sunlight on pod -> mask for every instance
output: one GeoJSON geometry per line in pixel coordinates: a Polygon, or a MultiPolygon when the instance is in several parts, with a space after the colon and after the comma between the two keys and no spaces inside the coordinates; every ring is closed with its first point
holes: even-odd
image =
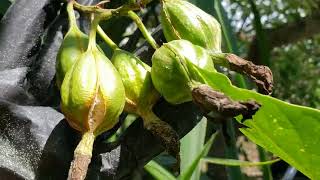
{"type": "Polygon", "coordinates": [[[219,22],[213,17],[202,10],[196,6],[184,0],[161,0],[162,5],[160,17],[163,30],[165,36],[168,41],[183,39],[187,40],[191,42],[196,45],[198,45],[212,51],[217,52],[221,52],[221,40],[222,42],[221,28],[219,22]]]}

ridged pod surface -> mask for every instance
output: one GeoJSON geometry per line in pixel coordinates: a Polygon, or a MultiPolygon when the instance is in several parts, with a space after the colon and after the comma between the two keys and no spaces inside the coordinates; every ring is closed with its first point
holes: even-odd
{"type": "Polygon", "coordinates": [[[184,0],[161,0],[162,4],[161,13],[160,15],[162,28],[165,36],[168,41],[183,39],[187,40],[191,42],[196,45],[198,45],[214,52],[221,52],[221,28],[219,22],[213,17],[202,10],[196,6],[184,0]]]}
{"type": "Polygon", "coordinates": [[[88,46],[89,39],[87,35],[80,31],[80,30],[77,26],[73,8],[72,9],[72,4],[68,4],[67,9],[69,18],[70,26],[68,31],[65,36],[63,41],[60,47],[57,55],[56,68],[56,81],[59,88],[60,88],[65,75],[70,68],[71,70],[71,68],[75,62],[86,50],[88,46]]]}
{"type": "Polygon", "coordinates": [[[81,55],[72,68],[66,75],[61,88],[61,108],[67,119],[69,124],[74,128],[82,132],[92,132],[96,135],[98,135],[114,126],[118,119],[118,117],[122,111],[125,103],[125,92],[120,76],[108,58],[103,55],[97,48],[89,48],[86,52],[81,55]]]}
{"type": "Polygon", "coordinates": [[[128,112],[138,114],[144,113],[146,111],[151,111],[152,106],[156,103],[160,96],[154,87],[152,83],[150,71],[151,71],[151,68],[131,53],[120,49],[116,49],[111,60],[116,68],[119,72],[123,83],[125,88],[126,98],[126,103],[125,110],[128,112]]]}
{"type": "Polygon", "coordinates": [[[187,64],[191,62],[201,68],[210,70],[214,70],[214,66],[210,57],[206,49],[199,46],[193,44],[186,40],[176,40],[165,44],[157,50],[154,54],[152,58],[152,66],[151,75],[154,86],[167,101],[173,104],[179,104],[193,100],[192,99],[191,92],[193,80],[193,71],[189,69],[187,64]]]}

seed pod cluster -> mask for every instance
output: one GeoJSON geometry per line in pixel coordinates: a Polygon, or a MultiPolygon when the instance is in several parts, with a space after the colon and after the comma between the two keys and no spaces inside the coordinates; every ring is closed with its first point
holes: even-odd
{"type": "MultiPolygon", "coordinates": [[[[120,49],[105,35],[104,39],[115,50],[111,60],[106,57],[96,44],[96,32],[100,18],[99,13],[91,13],[93,19],[89,37],[80,31],[76,23],[73,8],[74,1],[69,2],[67,8],[70,24],[70,29],[65,36],[57,57],[57,84],[61,92],[61,109],[71,127],[81,132],[83,136],[75,151],[74,159],[69,172],[70,177],[74,176],[78,179],[84,179],[86,175],[82,171],[87,169],[92,154],[93,142],[96,136],[112,128],[117,122],[119,116],[123,110],[141,116],[144,123],[144,127],[150,131],[162,141],[169,153],[175,156],[179,162],[179,138],[177,134],[168,124],[160,120],[151,110],[161,95],[171,104],[179,104],[193,100],[191,91],[202,83],[200,72],[195,70],[194,66],[215,72],[213,61],[209,53],[221,53],[221,31],[219,23],[210,15],[188,2],[181,0],[161,0],[161,23],[167,42],[159,48],[151,36],[146,33],[146,29],[141,22],[139,28],[144,30],[142,34],[151,42],[154,42],[153,46],[156,50],[152,58],[152,67],[150,67],[133,54],[120,49]],[[85,163],[79,162],[85,158],[85,163]]],[[[88,6],[86,12],[94,7],[88,6]]],[[[143,4],[150,1],[138,1],[143,4]]],[[[139,18],[133,14],[132,19],[139,18]]],[[[131,1],[131,5],[137,1],[131,1]]],[[[128,12],[133,13],[129,8],[128,12]]]]}

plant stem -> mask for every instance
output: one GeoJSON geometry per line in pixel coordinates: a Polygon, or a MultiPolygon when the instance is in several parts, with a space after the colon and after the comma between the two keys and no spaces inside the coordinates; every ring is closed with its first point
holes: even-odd
{"type": "Polygon", "coordinates": [[[229,68],[230,68],[230,65],[227,59],[226,60],[227,53],[215,53],[209,52],[212,60],[214,64],[215,64],[229,68]]]}
{"type": "Polygon", "coordinates": [[[112,10],[110,9],[102,9],[97,6],[85,6],[80,4],[76,2],[74,2],[74,8],[76,8],[76,9],[85,13],[89,13],[89,14],[93,13],[100,14],[100,16],[104,19],[110,18],[112,15],[112,10]]]}
{"type": "Polygon", "coordinates": [[[142,33],[143,35],[151,46],[155,49],[159,48],[158,44],[156,42],[149,32],[148,31],[144,25],[140,18],[136,13],[131,10],[127,12],[128,17],[129,17],[134,21],[142,33]]]}
{"type": "MultiPolygon", "coordinates": [[[[97,5],[92,6],[88,6],[82,5],[76,2],[74,2],[74,6],[76,9],[81,11],[85,13],[92,13],[99,14],[100,18],[105,20],[111,18],[112,16],[127,15],[128,12],[132,10],[139,10],[140,8],[140,4],[126,4],[119,7],[115,9],[103,9],[101,8],[97,5]]],[[[143,2],[143,4],[141,4],[145,6],[152,1],[145,1],[147,2],[143,2]]]]}
{"type": "Polygon", "coordinates": [[[91,14],[93,19],[91,22],[90,32],[89,35],[89,39],[88,50],[90,49],[92,50],[96,48],[97,48],[96,45],[96,37],[97,27],[99,24],[100,20],[100,16],[97,14],[91,14]]]}
{"type": "Polygon", "coordinates": [[[110,37],[106,34],[100,26],[98,26],[97,31],[101,38],[114,50],[119,48],[116,43],[114,43],[110,37]]]}
{"type": "MultiPolygon", "coordinates": [[[[238,150],[236,146],[236,136],[234,127],[234,123],[232,118],[228,118],[223,125],[223,131],[222,131],[224,135],[226,146],[225,153],[225,157],[231,159],[239,159],[238,154],[238,150]]],[[[243,176],[239,167],[226,167],[228,174],[228,179],[233,180],[242,180],[243,178],[243,176]]]]}
{"type": "Polygon", "coordinates": [[[70,29],[72,27],[77,27],[76,21],[76,17],[75,16],[73,6],[74,2],[73,0],[69,2],[68,1],[67,8],[67,12],[69,21],[69,25],[70,29]]]}
{"type": "Polygon", "coordinates": [[[71,163],[68,175],[68,180],[84,180],[86,176],[89,164],[90,164],[92,155],[93,145],[95,137],[93,133],[91,132],[87,132],[85,133],[84,133],[81,140],[77,146],[74,152],[74,158],[72,162],[71,163]]]}
{"type": "Polygon", "coordinates": [[[151,111],[147,110],[149,111],[142,112],[140,116],[142,117],[144,125],[144,127],[148,130],[156,137],[161,141],[161,143],[165,148],[167,150],[169,154],[176,158],[177,162],[174,169],[178,171],[179,171],[180,163],[180,144],[179,137],[175,130],[167,123],[163,121],[150,110],[151,111]]]}
{"type": "Polygon", "coordinates": [[[258,53],[259,60],[261,60],[261,64],[265,65],[270,66],[270,58],[271,54],[270,49],[270,45],[268,40],[263,26],[261,20],[261,16],[256,5],[255,1],[251,0],[249,0],[249,3],[251,7],[252,12],[254,16],[253,23],[256,34],[257,39],[258,53]]]}
{"type": "MultiPolygon", "coordinates": [[[[263,172],[263,179],[266,180],[273,180],[272,172],[270,167],[271,166],[267,164],[267,165],[262,166],[261,168],[263,172]]],[[[258,149],[260,161],[266,161],[268,160],[267,155],[267,153],[262,147],[258,146],[258,149]]]]}

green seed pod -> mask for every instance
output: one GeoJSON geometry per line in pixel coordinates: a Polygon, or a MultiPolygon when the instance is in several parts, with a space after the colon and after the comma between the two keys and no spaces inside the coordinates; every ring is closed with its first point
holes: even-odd
{"type": "Polygon", "coordinates": [[[152,83],[150,72],[151,68],[135,56],[130,53],[120,49],[116,49],[111,60],[116,68],[119,72],[123,83],[125,88],[126,98],[126,103],[125,110],[128,112],[138,114],[140,115],[144,111],[150,111],[152,107],[160,97],[159,93],[155,89],[152,83]]]}
{"type": "Polygon", "coordinates": [[[152,69],[151,74],[153,83],[155,87],[164,97],[167,101],[173,104],[179,104],[190,101],[192,100],[191,91],[193,84],[193,71],[188,68],[187,62],[190,62],[198,66],[203,69],[214,70],[214,66],[210,57],[210,56],[206,50],[200,46],[194,45],[188,41],[184,40],[176,40],[165,44],[157,50],[154,54],[152,58],[152,69]]]}
{"type": "Polygon", "coordinates": [[[89,49],[84,54],[83,53],[69,72],[67,73],[62,85],[61,92],[62,103],[61,107],[70,125],[74,128],[82,132],[90,131],[97,135],[113,127],[123,109],[125,101],[125,94],[123,85],[120,76],[107,57],[106,57],[97,49],[89,49]]]}
{"type": "MultiPolygon", "coordinates": [[[[61,87],[61,109],[65,116],[70,126],[82,133],[82,138],[74,152],[74,159],[71,164],[69,171],[69,175],[68,179],[85,179],[88,166],[91,160],[94,139],[101,133],[110,129],[118,122],[118,118],[123,110],[125,103],[125,90],[118,72],[111,62],[98,48],[96,44],[96,32],[100,18],[97,14],[92,14],[93,19],[90,32],[88,46],[87,50],[79,56],[71,67],[67,72],[63,80],[61,87]]],[[[70,56],[73,54],[65,54],[70,56]]],[[[69,4],[73,2],[72,0],[69,4]]]]}
{"type": "Polygon", "coordinates": [[[110,60],[101,52],[98,49],[96,45],[96,30],[99,20],[97,19],[92,24],[89,43],[86,52],[82,53],[71,68],[68,71],[64,78],[61,89],[61,108],[71,126],[81,132],[91,132],[97,135],[113,127],[123,109],[125,102],[125,93],[121,78],[118,72],[114,67],[110,60]]]}
{"type": "Polygon", "coordinates": [[[65,36],[63,41],[60,47],[57,55],[56,68],[56,81],[59,88],[60,88],[65,75],[70,68],[71,70],[71,68],[75,62],[86,50],[88,46],[88,42],[89,40],[87,35],[82,32],[81,32],[76,23],[76,19],[74,13],[73,6],[72,8],[72,3],[68,3],[67,10],[69,18],[69,29],[65,36]]]}
{"type": "Polygon", "coordinates": [[[220,25],[216,19],[199,8],[192,4],[184,0],[161,0],[162,4],[161,15],[161,22],[164,34],[168,42],[169,41],[183,39],[188,40],[194,44],[215,52],[221,52],[221,29],[220,25]]]}
{"type": "Polygon", "coordinates": [[[150,131],[154,135],[159,138],[170,154],[177,158],[178,165],[180,162],[180,155],[179,157],[180,147],[179,138],[176,132],[172,129],[170,125],[163,121],[162,121],[153,113],[152,108],[159,98],[160,96],[154,87],[152,81],[150,72],[151,68],[131,53],[119,49],[115,49],[112,59],[113,64],[119,71],[123,83],[125,88],[126,98],[126,102],[125,111],[131,113],[136,114],[142,117],[144,123],[144,127],[150,131]]]}

